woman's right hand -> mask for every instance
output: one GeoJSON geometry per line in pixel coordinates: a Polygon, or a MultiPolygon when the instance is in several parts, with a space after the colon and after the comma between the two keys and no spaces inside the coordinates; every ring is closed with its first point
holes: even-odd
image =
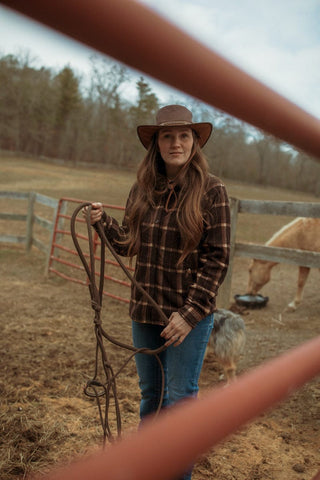
{"type": "MultiPolygon", "coordinates": [[[[97,202],[91,204],[90,221],[91,225],[93,225],[99,221],[101,220],[103,212],[103,208],[101,203],[97,202]]],[[[85,218],[86,218],[88,210],[88,207],[84,207],[82,210],[82,213],[85,218]]]]}

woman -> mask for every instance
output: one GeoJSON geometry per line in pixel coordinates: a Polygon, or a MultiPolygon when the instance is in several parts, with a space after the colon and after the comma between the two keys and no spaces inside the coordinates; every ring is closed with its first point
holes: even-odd
{"type": "MultiPolygon", "coordinates": [[[[144,347],[155,349],[165,344],[167,348],[160,356],[165,372],[165,392],[162,407],[169,406],[185,398],[197,395],[199,378],[207,343],[212,330],[218,290],[225,276],[229,258],[230,216],[228,199],[225,187],[219,179],[208,172],[208,166],[201,149],[210,137],[212,124],[204,122],[195,124],[192,120],[192,113],[185,107],[178,105],[169,105],[159,110],[155,125],[143,125],[138,127],[138,137],[148,151],[138,170],[136,182],[130,192],[122,225],[103,211],[100,203],[93,203],[91,213],[91,225],[102,219],[106,235],[120,255],[132,257],[136,255],[135,278],[159,305],[168,318],[167,327],[154,308],[136,287],[132,286],[130,309],[134,345],[138,348],[144,347]]],[[[161,372],[155,357],[140,353],[135,356],[141,392],[140,415],[141,419],[154,412],[158,407],[161,390],[161,372]]],[[[192,478],[190,473],[182,478],[187,479],[192,478]]]]}

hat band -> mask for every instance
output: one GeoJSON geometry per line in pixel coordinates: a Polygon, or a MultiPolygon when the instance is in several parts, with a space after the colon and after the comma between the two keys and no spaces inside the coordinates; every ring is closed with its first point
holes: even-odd
{"type": "Polygon", "coordinates": [[[164,122],[159,124],[159,126],[163,126],[178,125],[188,125],[192,124],[192,122],[184,121],[172,121],[168,122],[164,122]]]}

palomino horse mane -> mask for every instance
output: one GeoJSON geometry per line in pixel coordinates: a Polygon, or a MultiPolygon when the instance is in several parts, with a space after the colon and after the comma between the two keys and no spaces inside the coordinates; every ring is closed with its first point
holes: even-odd
{"type": "Polygon", "coordinates": [[[297,223],[303,219],[303,217],[298,217],[289,223],[285,225],[279,230],[273,234],[271,238],[264,244],[267,245],[272,245],[274,241],[275,241],[278,239],[285,233],[290,229],[297,223]]]}

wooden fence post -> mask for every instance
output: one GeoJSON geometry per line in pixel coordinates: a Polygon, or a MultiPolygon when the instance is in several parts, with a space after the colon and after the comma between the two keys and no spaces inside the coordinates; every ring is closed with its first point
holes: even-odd
{"type": "Polygon", "coordinates": [[[239,199],[231,197],[230,200],[231,227],[230,250],[230,254],[229,267],[224,281],[222,285],[219,290],[219,293],[217,299],[217,304],[219,308],[223,308],[228,309],[230,304],[231,285],[232,279],[233,264],[235,249],[237,222],[239,207],[239,199]]]}
{"type": "Polygon", "coordinates": [[[36,193],[34,192],[30,192],[29,197],[28,205],[28,209],[26,223],[26,250],[28,253],[31,249],[33,241],[33,234],[34,212],[34,205],[36,197],[36,193]]]}

